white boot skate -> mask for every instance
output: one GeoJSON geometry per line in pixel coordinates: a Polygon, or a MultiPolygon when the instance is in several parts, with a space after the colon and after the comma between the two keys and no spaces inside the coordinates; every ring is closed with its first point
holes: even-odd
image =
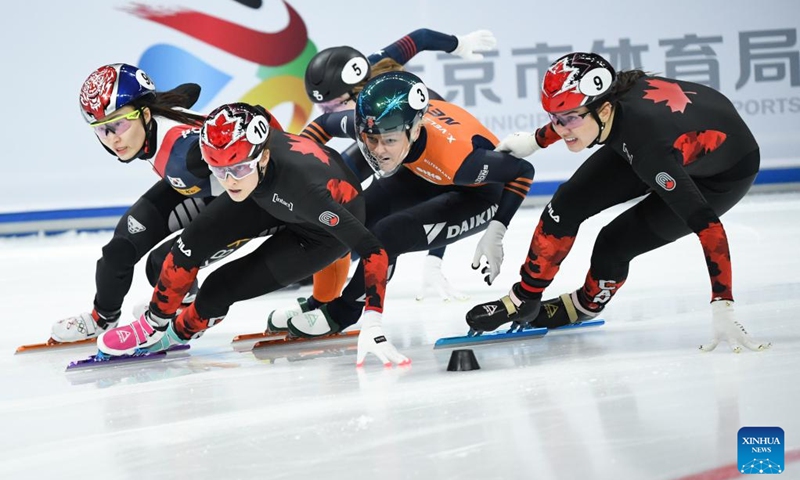
{"type": "Polygon", "coordinates": [[[287,325],[290,335],[303,338],[310,338],[328,335],[339,332],[341,328],[330,316],[325,305],[317,309],[301,313],[290,318],[287,325]]]}
{"type": "Polygon", "coordinates": [[[106,328],[101,328],[97,325],[97,321],[100,317],[99,313],[97,320],[94,316],[95,312],[85,312],[75,316],[66,318],[58,321],[52,326],[51,333],[51,338],[57,342],[66,343],[75,342],[95,338],[107,330],[116,327],[117,320],[107,323],[106,328]]]}
{"type": "Polygon", "coordinates": [[[301,297],[297,299],[294,303],[283,308],[274,310],[268,315],[268,323],[266,331],[268,333],[288,332],[288,320],[293,317],[309,311],[310,309],[306,299],[301,297]]]}

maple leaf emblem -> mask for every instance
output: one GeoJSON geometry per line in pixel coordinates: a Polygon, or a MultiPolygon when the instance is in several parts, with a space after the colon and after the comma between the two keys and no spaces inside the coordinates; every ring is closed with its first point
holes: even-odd
{"type": "Polygon", "coordinates": [[[573,89],[578,85],[575,79],[579,71],[576,68],[568,66],[569,58],[565,58],[549,68],[549,74],[545,79],[545,84],[543,90],[550,96],[555,96],[566,91],[573,89]]]}
{"type": "Polygon", "coordinates": [[[344,181],[336,179],[330,179],[327,184],[327,188],[334,200],[341,204],[349,202],[358,195],[358,191],[350,184],[344,181]]]}
{"type": "Polygon", "coordinates": [[[643,98],[651,100],[657,104],[662,102],[666,102],[666,106],[669,107],[672,113],[679,112],[684,113],[687,104],[692,103],[686,94],[696,94],[696,92],[684,92],[678,84],[657,79],[648,79],[646,81],[649,86],[654,88],[651,90],[646,90],[643,98]]]}
{"type": "Polygon", "coordinates": [[[242,119],[237,116],[231,116],[228,111],[222,110],[212,119],[207,121],[203,131],[205,143],[214,147],[222,149],[229,147],[244,136],[245,132],[242,126],[242,119]]]}
{"type": "Polygon", "coordinates": [[[318,143],[306,138],[297,136],[291,136],[293,137],[289,140],[290,150],[306,155],[313,155],[326,165],[330,165],[330,160],[327,154],[318,143]]]}

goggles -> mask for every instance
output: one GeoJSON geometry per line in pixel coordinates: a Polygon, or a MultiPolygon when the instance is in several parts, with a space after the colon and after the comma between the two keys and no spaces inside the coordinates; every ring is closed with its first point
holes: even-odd
{"type": "Polygon", "coordinates": [[[591,111],[580,114],[558,115],[559,114],[548,113],[549,117],[553,123],[561,126],[567,128],[576,128],[580,126],[584,123],[586,115],[590,115],[591,111]]]}
{"type": "Polygon", "coordinates": [[[132,121],[140,118],[141,114],[141,110],[137,109],[125,115],[113,117],[109,119],[90,124],[96,135],[101,138],[105,138],[110,134],[120,135],[128,130],[132,126],[132,121]]]}
{"type": "Polygon", "coordinates": [[[222,181],[224,181],[228,175],[239,181],[250,175],[256,171],[260,156],[259,154],[259,158],[228,166],[214,166],[208,165],[209,168],[213,175],[222,181]]]}

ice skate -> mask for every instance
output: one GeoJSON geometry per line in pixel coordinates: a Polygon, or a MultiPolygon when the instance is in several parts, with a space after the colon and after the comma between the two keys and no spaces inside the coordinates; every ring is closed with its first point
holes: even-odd
{"type": "Polygon", "coordinates": [[[520,291],[520,283],[515,283],[508,294],[500,299],[475,306],[466,314],[466,320],[473,332],[478,333],[495,330],[504,324],[510,322],[514,322],[515,326],[525,327],[536,318],[540,308],[540,300],[535,298],[523,300],[524,296],[520,291]]]}
{"type": "Polygon", "coordinates": [[[105,323],[105,327],[100,327],[97,322],[104,318],[94,310],[91,312],[84,312],[79,315],[63,319],[56,322],[51,329],[51,339],[57,343],[67,343],[83,341],[90,339],[96,338],[101,334],[109,329],[116,327],[118,321],[118,317],[110,322],[100,322],[105,323]]]}
{"type": "Polygon", "coordinates": [[[532,324],[535,327],[544,327],[550,329],[557,328],[593,319],[599,315],[600,311],[592,312],[581,305],[578,298],[578,292],[575,291],[571,293],[563,294],[556,298],[544,301],[538,314],[532,324]]]}
{"type": "Polygon", "coordinates": [[[101,353],[112,356],[133,355],[143,351],[148,351],[148,348],[161,342],[169,323],[169,319],[162,319],[147,311],[131,324],[111,329],[101,334],[98,338],[97,345],[101,353]]]}
{"type": "Polygon", "coordinates": [[[288,332],[288,320],[293,317],[309,311],[310,308],[306,299],[301,297],[302,298],[297,298],[296,302],[281,309],[273,310],[268,317],[268,323],[266,333],[271,333],[288,332]]]}
{"type": "Polygon", "coordinates": [[[189,343],[189,340],[186,340],[178,336],[174,329],[174,322],[170,322],[166,329],[157,341],[146,347],[143,350],[150,353],[160,352],[169,350],[174,347],[180,345],[185,345],[189,343]]]}
{"type": "Polygon", "coordinates": [[[328,335],[339,332],[341,329],[337,323],[330,317],[326,306],[322,306],[321,308],[301,313],[290,318],[288,322],[288,329],[291,335],[303,338],[310,338],[328,335]]]}

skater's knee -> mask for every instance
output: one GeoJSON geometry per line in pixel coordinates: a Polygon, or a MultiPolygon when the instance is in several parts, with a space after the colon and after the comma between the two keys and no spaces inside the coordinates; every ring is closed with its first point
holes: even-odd
{"type": "Polygon", "coordinates": [[[146,275],[151,285],[154,287],[159,277],[165,260],[170,251],[172,242],[166,242],[150,252],[146,262],[146,275]]]}
{"type": "Polygon", "coordinates": [[[230,307],[235,301],[231,296],[232,291],[222,282],[217,282],[211,275],[203,284],[201,291],[197,295],[194,304],[199,315],[204,318],[212,318],[226,315],[230,307]]]}
{"type": "Polygon", "coordinates": [[[618,225],[610,225],[602,228],[597,237],[592,257],[592,265],[603,263],[628,264],[639,255],[656,249],[673,241],[664,239],[650,228],[630,228],[618,225]]]}
{"type": "Polygon", "coordinates": [[[132,266],[136,264],[142,255],[137,247],[129,238],[120,236],[114,236],[110,242],[102,248],[102,256],[104,261],[110,264],[122,266],[132,266]]]}
{"type": "Polygon", "coordinates": [[[163,264],[164,258],[155,259],[152,253],[151,253],[146,263],[145,270],[146,276],[151,286],[155,286],[157,282],[160,275],[163,264]]]}
{"type": "Polygon", "coordinates": [[[581,223],[586,219],[565,202],[560,202],[554,197],[544,208],[540,218],[542,222],[543,230],[550,234],[555,234],[559,236],[575,236],[581,223]]]}
{"type": "Polygon", "coordinates": [[[617,236],[606,227],[601,230],[596,239],[594,249],[592,255],[592,265],[604,264],[617,265],[621,263],[627,264],[630,260],[629,256],[631,252],[626,252],[625,247],[617,236]]]}

